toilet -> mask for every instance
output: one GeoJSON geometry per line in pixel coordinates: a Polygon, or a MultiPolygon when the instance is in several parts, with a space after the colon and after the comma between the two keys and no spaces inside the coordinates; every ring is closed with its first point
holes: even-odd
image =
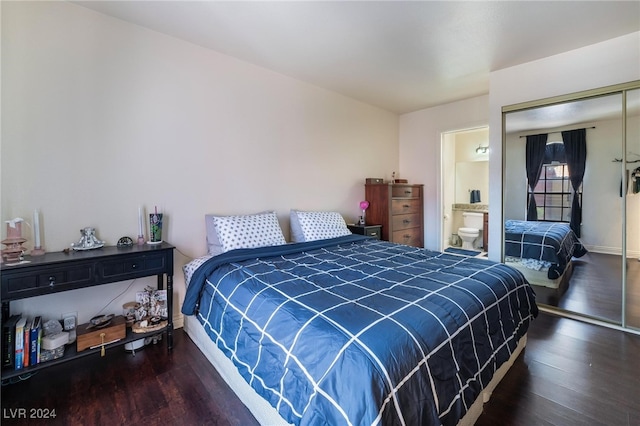
{"type": "Polygon", "coordinates": [[[459,236],[462,240],[462,249],[471,250],[475,250],[474,242],[480,235],[483,225],[483,213],[467,212],[462,212],[464,227],[459,228],[458,233],[459,236]]]}

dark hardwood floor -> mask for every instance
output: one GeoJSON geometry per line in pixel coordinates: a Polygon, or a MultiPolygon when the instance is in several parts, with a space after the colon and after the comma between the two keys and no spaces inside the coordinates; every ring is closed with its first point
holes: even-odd
{"type": "MultiPolygon", "coordinates": [[[[573,258],[573,273],[565,292],[559,296],[556,290],[539,286],[534,286],[538,303],[561,308],[568,311],[581,313],[592,317],[619,324],[622,320],[622,256],[590,252],[580,258],[573,258]]],[[[627,296],[626,323],[640,330],[640,262],[634,258],[629,258],[627,262],[627,296]]]]}
{"type": "MultiPolygon", "coordinates": [[[[2,425],[42,424],[61,425],[235,425],[250,426],[258,423],[180,328],[175,334],[175,349],[168,354],[164,341],[136,353],[135,357],[119,349],[108,351],[106,357],[92,356],[42,371],[27,380],[2,387],[2,425]],[[38,409],[55,410],[56,418],[46,420],[16,418],[21,412],[16,409],[24,409],[27,417],[38,409]]],[[[542,313],[530,327],[528,345],[486,405],[477,425],[640,425],[640,336],[542,313]]]]}

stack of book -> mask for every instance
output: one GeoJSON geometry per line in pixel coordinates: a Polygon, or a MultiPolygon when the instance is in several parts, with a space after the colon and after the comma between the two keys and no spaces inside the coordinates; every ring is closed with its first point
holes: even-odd
{"type": "Polygon", "coordinates": [[[38,316],[31,318],[19,314],[12,315],[3,322],[2,327],[2,368],[12,368],[19,370],[29,366],[38,364],[40,360],[42,332],[42,318],[38,316]]]}

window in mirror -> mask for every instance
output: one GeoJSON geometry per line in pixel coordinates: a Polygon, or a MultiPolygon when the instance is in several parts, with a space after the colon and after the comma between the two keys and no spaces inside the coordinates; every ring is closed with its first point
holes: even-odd
{"type": "MultiPolygon", "coordinates": [[[[540,176],[532,195],[536,198],[537,214],[538,220],[544,221],[565,222],[570,222],[571,218],[571,207],[572,195],[567,164],[554,161],[549,164],[543,164],[540,176]]],[[[576,193],[579,198],[579,203],[582,204],[582,184],[576,193]]]]}

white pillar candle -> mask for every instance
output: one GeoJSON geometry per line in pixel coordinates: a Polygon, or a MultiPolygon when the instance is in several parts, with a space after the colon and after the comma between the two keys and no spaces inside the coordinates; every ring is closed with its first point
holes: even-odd
{"type": "Polygon", "coordinates": [[[37,249],[41,247],[40,236],[39,214],[39,213],[37,209],[34,212],[34,219],[33,223],[34,233],[34,245],[37,249]]]}
{"type": "Polygon", "coordinates": [[[139,213],[138,228],[139,228],[138,232],[138,236],[143,236],[143,218],[142,209],[143,208],[139,207],[139,213]]]}

